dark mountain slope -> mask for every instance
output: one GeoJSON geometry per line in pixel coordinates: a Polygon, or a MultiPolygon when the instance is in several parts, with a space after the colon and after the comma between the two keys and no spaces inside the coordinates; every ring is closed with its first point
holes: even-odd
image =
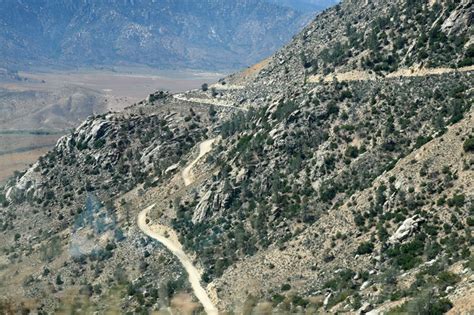
{"type": "Polygon", "coordinates": [[[2,65],[22,67],[29,65],[68,65],[72,66],[122,64],[143,64],[165,68],[187,68],[228,69],[237,68],[254,63],[270,54],[287,41],[308,22],[310,15],[259,0],[231,1],[177,1],[173,0],[161,1],[142,0],[130,1],[54,1],[44,0],[29,2],[10,0],[2,0],[0,7],[0,22],[2,29],[0,36],[2,65]]]}

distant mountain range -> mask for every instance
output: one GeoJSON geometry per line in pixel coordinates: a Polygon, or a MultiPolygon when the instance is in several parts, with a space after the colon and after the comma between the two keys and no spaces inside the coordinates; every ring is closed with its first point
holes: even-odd
{"type": "MultiPolygon", "coordinates": [[[[292,1],[237,0],[233,1],[205,0],[107,0],[99,1],[77,0],[40,0],[36,1],[0,0],[0,24],[2,28],[0,35],[0,65],[12,68],[23,68],[31,66],[84,66],[93,65],[142,64],[163,68],[227,69],[238,68],[252,64],[269,55],[285,43],[309,21],[320,6],[308,0],[292,1]]],[[[324,0],[322,8],[333,1],[324,0]]]]}

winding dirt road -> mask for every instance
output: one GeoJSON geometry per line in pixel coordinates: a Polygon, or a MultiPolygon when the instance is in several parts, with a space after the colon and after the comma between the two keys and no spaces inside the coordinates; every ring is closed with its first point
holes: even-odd
{"type": "MultiPolygon", "coordinates": [[[[165,231],[170,231],[170,229],[161,225],[152,226],[148,225],[147,220],[148,213],[156,205],[154,204],[140,211],[137,221],[138,226],[143,233],[161,243],[176,256],[188,274],[188,278],[195,295],[201,303],[208,315],[217,315],[219,312],[209,297],[207,292],[201,285],[201,274],[183,250],[181,245],[176,237],[165,237],[165,231]]],[[[212,149],[212,145],[217,138],[213,138],[200,143],[199,148],[199,156],[191,162],[182,172],[182,176],[186,186],[190,185],[193,181],[193,176],[191,171],[194,165],[207,153],[212,149]]]]}
{"type": "Polygon", "coordinates": [[[206,154],[211,151],[212,147],[212,145],[216,140],[218,138],[214,138],[201,142],[199,146],[199,153],[198,157],[194,160],[187,166],[186,166],[182,172],[182,176],[185,184],[185,186],[189,186],[194,181],[194,177],[192,173],[192,169],[197,162],[206,154]]]}

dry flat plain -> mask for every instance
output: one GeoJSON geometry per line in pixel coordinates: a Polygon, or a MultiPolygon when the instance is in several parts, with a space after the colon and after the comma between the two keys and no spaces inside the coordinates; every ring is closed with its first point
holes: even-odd
{"type": "Polygon", "coordinates": [[[4,182],[15,171],[22,171],[53,147],[58,138],[76,126],[89,115],[103,113],[109,111],[119,111],[128,106],[145,98],[149,94],[158,90],[167,90],[173,92],[178,92],[200,87],[202,83],[207,82],[211,83],[224,76],[224,74],[193,71],[165,71],[146,68],[136,68],[125,67],[110,69],[83,69],[72,71],[64,71],[40,70],[18,73],[20,80],[8,78],[0,78],[0,183],[4,182]]]}
{"type": "Polygon", "coordinates": [[[147,68],[128,68],[124,67],[116,70],[107,70],[85,69],[74,71],[21,72],[18,74],[28,80],[19,86],[16,84],[8,84],[3,86],[12,89],[47,89],[62,87],[66,85],[72,85],[101,92],[107,99],[109,103],[108,109],[113,110],[121,109],[126,106],[143,99],[149,94],[158,90],[167,90],[173,92],[179,92],[199,87],[203,82],[214,82],[225,74],[205,72],[178,70],[155,70],[147,68]]]}

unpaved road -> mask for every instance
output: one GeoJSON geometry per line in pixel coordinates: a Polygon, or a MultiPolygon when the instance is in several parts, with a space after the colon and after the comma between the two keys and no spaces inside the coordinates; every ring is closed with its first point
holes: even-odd
{"type": "Polygon", "coordinates": [[[199,98],[187,97],[182,94],[173,94],[173,98],[177,100],[189,102],[199,103],[221,107],[235,109],[241,111],[248,111],[246,108],[234,106],[233,103],[230,103],[222,100],[203,98],[199,98]]]}
{"type": "Polygon", "coordinates": [[[206,154],[211,151],[212,147],[212,145],[216,140],[218,138],[214,138],[202,142],[199,146],[199,153],[198,157],[194,160],[187,166],[186,166],[182,172],[182,176],[185,184],[185,186],[189,186],[194,181],[194,177],[192,173],[192,169],[197,162],[206,154]]]}
{"type": "MultiPolygon", "coordinates": [[[[188,278],[195,295],[201,303],[208,315],[217,315],[218,311],[209,297],[207,292],[201,285],[201,274],[183,250],[181,245],[176,237],[165,237],[165,231],[170,231],[170,228],[158,225],[154,226],[147,225],[147,218],[149,211],[156,205],[154,204],[140,211],[137,221],[138,226],[143,233],[161,243],[176,256],[188,274],[188,278]]],[[[182,175],[186,186],[190,185],[193,181],[193,177],[191,173],[192,167],[207,153],[212,149],[212,145],[217,138],[213,138],[200,143],[199,148],[199,155],[183,170],[182,175]]]]}
{"type": "Polygon", "coordinates": [[[141,211],[138,217],[138,225],[141,231],[148,236],[156,240],[162,244],[176,256],[188,274],[188,278],[195,295],[202,304],[207,314],[210,315],[218,314],[218,310],[213,304],[206,291],[201,285],[201,275],[197,268],[193,264],[182,248],[181,244],[179,242],[173,241],[156,231],[146,223],[147,213],[155,206],[152,205],[141,211]]]}
{"type": "MultiPolygon", "coordinates": [[[[317,75],[310,76],[308,79],[308,82],[317,83],[321,80],[325,82],[331,82],[335,80],[340,81],[364,81],[379,80],[383,78],[367,71],[362,71],[355,70],[351,71],[337,73],[333,73],[325,76],[317,75]]],[[[439,75],[448,73],[461,72],[467,72],[474,71],[474,66],[468,66],[464,67],[455,69],[451,68],[433,68],[411,69],[400,69],[387,75],[385,78],[412,77],[416,77],[435,75],[439,75]]]]}

